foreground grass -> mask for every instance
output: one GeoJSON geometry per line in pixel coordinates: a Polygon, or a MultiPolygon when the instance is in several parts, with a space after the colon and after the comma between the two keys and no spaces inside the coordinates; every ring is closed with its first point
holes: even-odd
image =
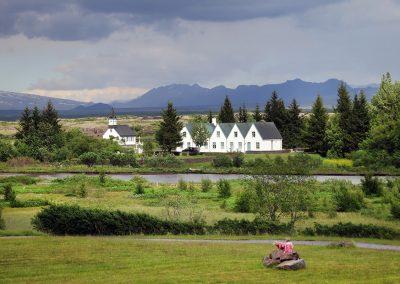
{"type": "Polygon", "coordinates": [[[275,283],[279,281],[292,282],[325,283],[374,283],[378,282],[395,283],[400,281],[398,270],[400,263],[400,253],[376,251],[355,248],[345,249],[297,246],[298,250],[307,263],[307,269],[296,272],[280,271],[264,268],[261,263],[262,257],[273,248],[268,245],[240,244],[170,243],[138,241],[128,237],[36,237],[30,238],[0,239],[0,254],[2,258],[0,269],[0,282],[5,283],[30,282],[136,282],[173,282],[266,282],[275,283]]]}

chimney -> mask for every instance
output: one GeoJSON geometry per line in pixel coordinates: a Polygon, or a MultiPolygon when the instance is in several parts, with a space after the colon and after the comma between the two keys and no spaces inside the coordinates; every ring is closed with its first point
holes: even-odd
{"type": "Polygon", "coordinates": [[[212,119],[212,123],[215,127],[217,124],[217,119],[213,117],[212,119]]]}

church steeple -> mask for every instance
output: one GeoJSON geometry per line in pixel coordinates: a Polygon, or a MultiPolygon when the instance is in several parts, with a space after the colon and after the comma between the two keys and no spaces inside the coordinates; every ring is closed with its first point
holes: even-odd
{"type": "Polygon", "coordinates": [[[108,119],[108,123],[109,127],[116,126],[117,124],[117,118],[113,107],[112,110],[110,114],[108,119]]]}

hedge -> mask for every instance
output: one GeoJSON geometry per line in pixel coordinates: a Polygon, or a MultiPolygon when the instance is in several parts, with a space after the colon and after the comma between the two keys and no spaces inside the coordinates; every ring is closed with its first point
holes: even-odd
{"type": "Polygon", "coordinates": [[[292,233],[293,227],[288,224],[268,222],[257,219],[251,221],[243,219],[239,220],[235,219],[229,219],[225,218],[216,222],[213,228],[214,232],[224,234],[246,235],[251,234],[251,235],[264,234],[281,234],[292,233]]]}
{"type": "Polygon", "coordinates": [[[38,213],[32,221],[33,226],[37,230],[57,235],[118,235],[141,234],[165,234],[169,233],[174,234],[204,234],[206,230],[205,224],[197,223],[172,221],[162,220],[146,214],[136,213],[128,213],[120,211],[109,211],[98,209],[87,209],[76,206],[58,205],[51,205],[38,213]]]}
{"type": "Polygon", "coordinates": [[[303,233],[307,235],[321,235],[328,236],[351,237],[369,238],[388,239],[400,239],[400,232],[390,228],[368,224],[354,224],[350,222],[344,223],[339,222],[339,223],[332,225],[332,226],[315,223],[313,228],[306,228],[303,233]]]}

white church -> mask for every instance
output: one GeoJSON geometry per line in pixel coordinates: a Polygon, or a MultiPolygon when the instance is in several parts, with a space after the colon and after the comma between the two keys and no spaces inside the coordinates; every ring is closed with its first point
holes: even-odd
{"type": "MultiPolygon", "coordinates": [[[[244,152],[242,153],[281,151],[282,149],[282,137],[279,131],[273,122],[260,122],[238,123],[217,123],[215,117],[212,122],[206,124],[209,134],[206,144],[200,148],[200,152],[210,153],[244,152]]],[[[182,147],[175,148],[177,152],[181,152],[185,149],[196,146],[192,138],[192,124],[188,123],[181,129],[182,147]]]]}
{"type": "Polygon", "coordinates": [[[115,113],[113,109],[108,119],[108,128],[103,135],[103,139],[109,139],[116,140],[120,146],[128,146],[133,147],[135,152],[141,154],[143,151],[143,144],[140,139],[140,138],[132,128],[127,125],[118,125],[117,118],[115,113]]]}

